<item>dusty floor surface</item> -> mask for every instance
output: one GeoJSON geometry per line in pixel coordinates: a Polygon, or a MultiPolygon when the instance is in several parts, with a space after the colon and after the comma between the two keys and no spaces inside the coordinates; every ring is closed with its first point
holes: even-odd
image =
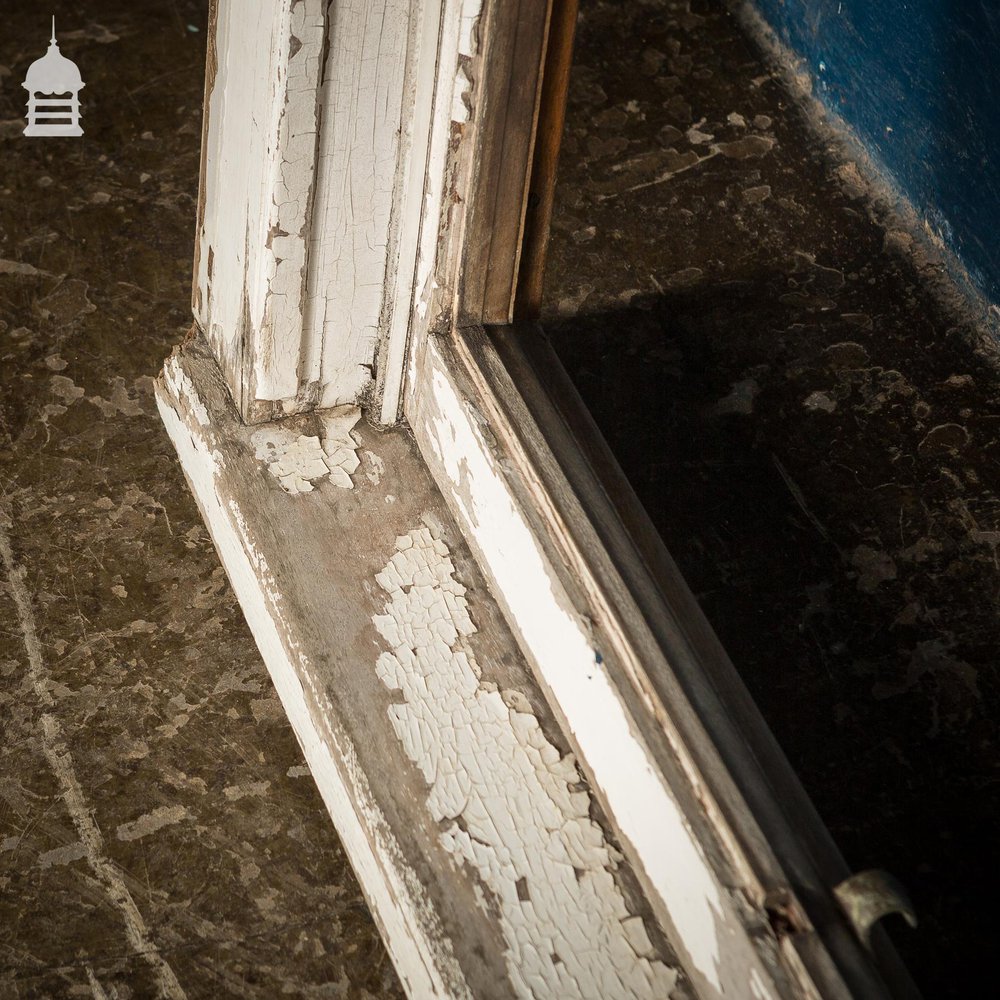
{"type": "Polygon", "coordinates": [[[82,20],[78,6],[55,7],[63,52],[77,61],[85,78],[83,139],[23,139],[23,73],[48,43],[48,10],[23,1],[4,5],[5,30],[0,41],[0,720],[0,997],[384,997],[400,995],[395,976],[154,410],[150,380],[188,325],[204,52],[205,5],[184,0],[168,4],[101,3],[101,25],[82,20]]]}
{"type": "Polygon", "coordinates": [[[853,868],[888,867],[910,888],[920,913],[920,930],[892,927],[899,949],[928,997],[969,997],[971,985],[992,978],[1000,887],[996,824],[1000,811],[1000,751],[997,747],[1000,545],[1000,382],[990,349],[976,349],[980,333],[932,290],[939,273],[908,255],[909,236],[882,228],[856,171],[831,159],[795,104],[718,1],[607,3],[583,0],[547,287],[547,328],[578,386],[853,868]]]}

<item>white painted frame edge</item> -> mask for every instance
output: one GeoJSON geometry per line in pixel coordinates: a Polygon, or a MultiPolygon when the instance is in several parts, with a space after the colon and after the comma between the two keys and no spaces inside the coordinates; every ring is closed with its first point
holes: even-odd
{"type": "MultiPolygon", "coordinates": [[[[481,328],[428,337],[421,345],[420,372],[407,399],[406,415],[421,450],[554,711],[561,721],[664,926],[681,930],[670,906],[670,873],[663,869],[663,835],[669,807],[657,813],[649,804],[660,794],[673,798],[702,851],[706,892],[736,892],[742,899],[726,929],[744,941],[736,946],[737,963],[722,973],[727,995],[752,996],[742,975],[751,971],[777,996],[845,998],[857,995],[888,997],[887,986],[840,912],[827,907],[822,934],[810,924],[786,874],[720,759],[712,760],[712,778],[702,768],[707,753],[716,757],[707,736],[696,754],[682,734],[697,725],[697,713],[677,687],[668,706],[645,683],[649,646],[648,628],[610,557],[590,528],[592,551],[584,552],[578,543],[580,525],[565,523],[568,482],[559,497],[544,483],[534,459],[516,446],[523,429],[510,424],[481,361],[485,353],[495,371],[506,370],[481,328]],[[607,654],[605,667],[617,677],[595,693],[601,712],[581,694],[588,667],[603,644],[607,654]],[[776,898],[790,907],[799,929],[776,942],[769,928],[767,906],[776,898]],[[626,794],[638,765],[657,778],[646,785],[646,797],[629,805],[626,794]],[[661,729],[674,761],[668,761],[642,738],[652,729],[661,729]],[[834,961],[825,942],[831,933],[842,961],[834,961]],[[604,575],[599,580],[591,571],[596,557],[604,575]],[[563,642],[551,642],[565,623],[563,642]]],[[[712,997],[717,986],[703,961],[700,990],[712,997]]],[[[507,403],[518,390],[509,382],[501,387],[507,403]]]]}
{"type": "Polygon", "coordinates": [[[445,336],[430,336],[424,344],[421,378],[417,381],[407,417],[422,452],[556,714],[560,718],[663,926],[668,928],[701,997],[752,996],[751,981],[759,982],[763,997],[792,997],[804,994],[789,991],[773,954],[764,959],[729,892],[731,872],[720,872],[715,850],[704,843],[710,826],[695,814],[695,799],[684,794],[657,764],[604,666],[589,609],[574,587],[550,562],[545,546],[508,482],[513,466],[498,439],[494,413],[486,408],[445,336]]]}

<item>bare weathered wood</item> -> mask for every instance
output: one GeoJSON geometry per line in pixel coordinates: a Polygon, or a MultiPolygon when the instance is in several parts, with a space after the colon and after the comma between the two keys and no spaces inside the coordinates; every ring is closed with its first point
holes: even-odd
{"type": "Polygon", "coordinates": [[[474,184],[470,191],[466,216],[458,305],[459,326],[469,323],[501,324],[511,322],[524,226],[552,0],[488,0],[481,21],[481,79],[476,81],[474,184]]]}
{"type": "Polygon", "coordinates": [[[513,315],[520,320],[536,319],[541,313],[544,274],[555,190],[559,152],[564,128],[575,29],[578,10],[578,0],[553,0],[528,198],[526,208],[523,240],[513,315]]]}

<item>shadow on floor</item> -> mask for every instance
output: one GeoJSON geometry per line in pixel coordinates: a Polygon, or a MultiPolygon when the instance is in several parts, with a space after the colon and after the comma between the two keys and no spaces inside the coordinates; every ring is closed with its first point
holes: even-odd
{"type": "Polygon", "coordinates": [[[900,930],[900,948],[919,969],[919,950],[948,948],[954,961],[976,962],[975,926],[991,927],[997,880],[992,826],[982,820],[1000,813],[996,725],[1000,688],[994,665],[1000,639],[997,470],[1000,390],[995,369],[960,345],[897,369],[876,363],[865,343],[879,337],[872,330],[826,344],[757,327],[773,304],[771,275],[759,282],[638,299],[630,308],[546,323],[546,329],[627,475],[853,868],[888,867],[913,891],[923,924],[917,935],[900,930]],[[757,363],[735,365],[724,335],[735,324],[755,347],[757,363]]]}

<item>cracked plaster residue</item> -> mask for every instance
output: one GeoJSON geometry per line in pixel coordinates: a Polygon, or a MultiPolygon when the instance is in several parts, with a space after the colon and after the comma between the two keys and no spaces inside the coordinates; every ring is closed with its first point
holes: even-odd
{"type": "Polygon", "coordinates": [[[381,654],[375,668],[386,687],[404,697],[388,710],[398,738],[431,787],[427,805],[442,828],[443,847],[476,870],[498,914],[507,947],[507,965],[518,996],[527,998],[666,997],[676,984],[677,972],[657,959],[641,917],[631,914],[611,872],[618,861],[600,826],[590,818],[591,800],[571,754],[564,757],[547,739],[523,695],[486,683],[466,639],[476,630],[446,545],[426,526],[397,539],[395,553],[376,580],[389,597],[385,615],[375,616],[375,627],[393,651],[381,654]]]}
{"type": "Polygon", "coordinates": [[[360,417],[360,408],[353,406],[336,408],[322,418],[324,427],[322,437],[305,435],[276,425],[267,427],[255,432],[251,439],[258,459],[266,462],[269,470],[287,493],[295,494],[313,491],[314,483],[326,478],[339,487],[353,489],[352,475],[357,471],[360,461],[357,452],[358,444],[350,433],[360,417]]]}

